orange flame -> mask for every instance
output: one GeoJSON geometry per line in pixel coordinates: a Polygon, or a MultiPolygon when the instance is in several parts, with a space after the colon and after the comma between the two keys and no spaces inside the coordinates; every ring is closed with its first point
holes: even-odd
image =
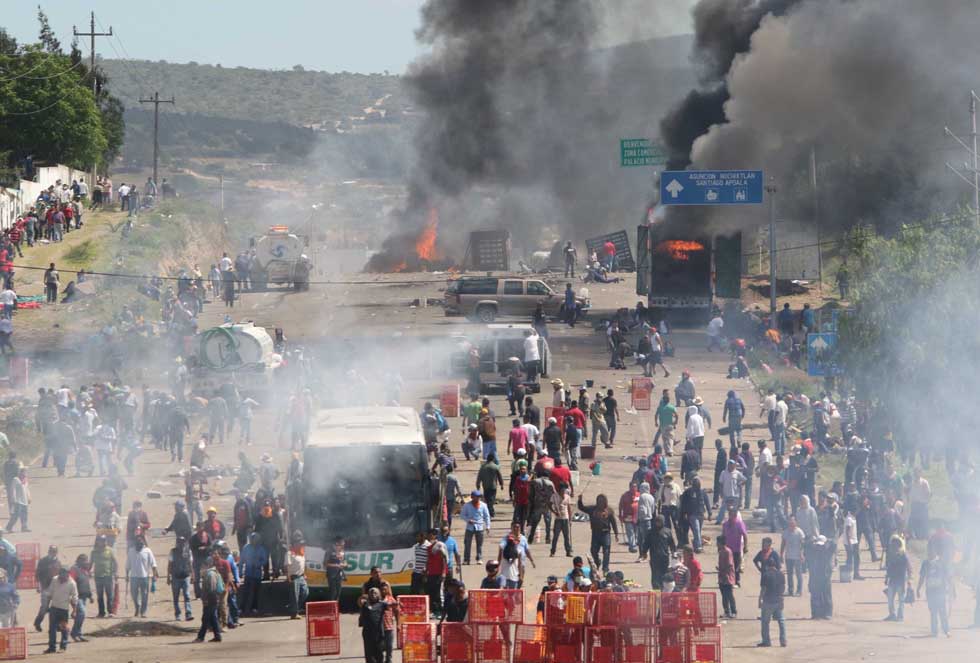
{"type": "Polygon", "coordinates": [[[699,242],[682,240],[668,240],[659,243],[655,248],[655,252],[668,254],[672,259],[680,261],[687,261],[690,257],[690,253],[704,251],[705,249],[704,245],[699,242]]]}
{"type": "Polygon", "coordinates": [[[390,270],[394,273],[398,273],[402,272],[406,270],[408,266],[406,261],[402,261],[397,265],[390,270]]]}
{"type": "Polygon", "coordinates": [[[425,227],[420,234],[416,241],[415,246],[416,254],[420,260],[430,261],[438,259],[439,255],[436,246],[437,233],[439,222],[439,217],[436,209],[433,206],[430,210],[428,220],[425,227]]]}

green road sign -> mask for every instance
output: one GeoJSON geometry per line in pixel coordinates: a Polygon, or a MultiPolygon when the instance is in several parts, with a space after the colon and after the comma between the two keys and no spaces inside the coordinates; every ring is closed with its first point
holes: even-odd
{"type": "Polygon", "coordinates": [[[662,146],[654,144],[650,139],[644,138],[620,139],[621,167],[640,166],[657,166],[664,165],[667,160],[666,152],[662,146]]]}

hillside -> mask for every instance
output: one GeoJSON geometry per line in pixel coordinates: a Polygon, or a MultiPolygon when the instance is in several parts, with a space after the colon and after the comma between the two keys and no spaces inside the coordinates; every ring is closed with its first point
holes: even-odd
{"type": "Polygon", "coordinates": [[[298,70],[284,71],[253,69],[243,67],[227,68],[217,65],[181,64],[158,61],[102,59],[100,63],[109,75],[113,92],[129,108],[141,108],[138,98],[159,91],[163,97],[176,96],[176,113],[198,114],[262,122],[283,122],[299,126],[323,126],[331,129],[336,122],[364,115],[364,110],[383,99],[380,109],[401,110],[408,102],[399,77],[385,74],[330,73],[298,70]]]}

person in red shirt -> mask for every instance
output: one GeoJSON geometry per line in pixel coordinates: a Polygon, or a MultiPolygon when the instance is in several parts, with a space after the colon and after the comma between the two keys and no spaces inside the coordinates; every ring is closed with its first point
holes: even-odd
{"type": "Polygon", "coordinates": [[[509,493],[514,506],[513,523],[519,523],[523,528],[529,517],[530,495],[531,478],[528,472],[528,466],[526,461],[522,460],[518,462],[518,472],[512,477],[509,488],[509,493]]]}
{"type": "Polygon", "coordinates": [[[441,618],[443,610],[443,583],[448,572],[449,554],[445,543],[438,540],[438,529],[429,529],[427,536],[429,544],[426,568],[426,590],[430,600],[430,611],[435,618],[441,618]]]}
{"type": "Polygon", "coordinates": [[[556,488],[559,488],[560,484],[564,484],[569,487],[569,492],[570,496],[574,497],[574,488],[572,485],[572,477],[570,469],[566,466],[560,464],[560,459],[553,459],[553,466],[550,471],[549,476],[556,488]]]}
{"type": "Polygon", "coordinates": [[[230,564],[222,555],[219,547],[215,547],[211,554],[211,558],[214,563],[214,567],[220,575],[224,584],[225,590],[218,603],[219,623],[226,628],[235,628],[234,624],[228,622],[228,618],[227,601],[229,593],[234,585],[234,579],[230,564]]]}
{"type": "Polygon", "coordinates": [[[703,573],[701,563],[696,559],[693,547],[686,545],[683,548],[683,564],[688,570],[688,581],[686,591],[692,592],[696,592],[700,591],[700,587],[703,580],[703,573]]]}
{"type": "Polygon", "coordinates": [[[619,504],[619,514],[620,520],[624,525],[628,545],[630,553],[637,553],[637,547],[636,528],[638,516],[639,496],[639,490],[636,483],[630,483],[629,489],[621,496],[619,504]]]}
{"type": "Polygon", "coordinates": [[[520,419],[515,418],[512,422],[512,428],[509,435],[509,454],[513,456],[517,456],[520,449],[527,451],[528,441],[527,431],[522,427],[520,419]]]}
{"type": "Polygon", "coordinates": [[[616,248],[614,243],[608,240],[604,245],[603,249],[606,261],[606,267],[610,272],[615,271],[615,266],[616,248]]]}
{"type": "Polygon", "coordinates": [[[219,541],[225,539],[226,530],[225,526],[221,521],[217,519],[217,509],[211,505],[207,510],[206,528],[214,541],[219,541]]]}

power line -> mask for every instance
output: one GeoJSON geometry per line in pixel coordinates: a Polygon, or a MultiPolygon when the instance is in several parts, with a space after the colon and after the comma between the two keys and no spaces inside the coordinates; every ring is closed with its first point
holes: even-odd
{"type": "Polygon", "coordinates": [[[27,75],[40,67],[44,62],[39,63],[25,72],[13,77],[5,79],[0,79],[0,83],[13,81],[21,79],[42,81],[56,78],[74,70],[81,64],[81,61],[74,63],[71,67],[56,74],[42,77],[32,77],[27,75]]]}
{"type": "Polygon", "coordinates": [[[56,105],[60,103],[63,99],[56,99],[53,103],[43,108],[32,111],[26,112],[4,112],[1,116],[27,116],[36,114],[44,112],[52,108],[56,105]]]}

